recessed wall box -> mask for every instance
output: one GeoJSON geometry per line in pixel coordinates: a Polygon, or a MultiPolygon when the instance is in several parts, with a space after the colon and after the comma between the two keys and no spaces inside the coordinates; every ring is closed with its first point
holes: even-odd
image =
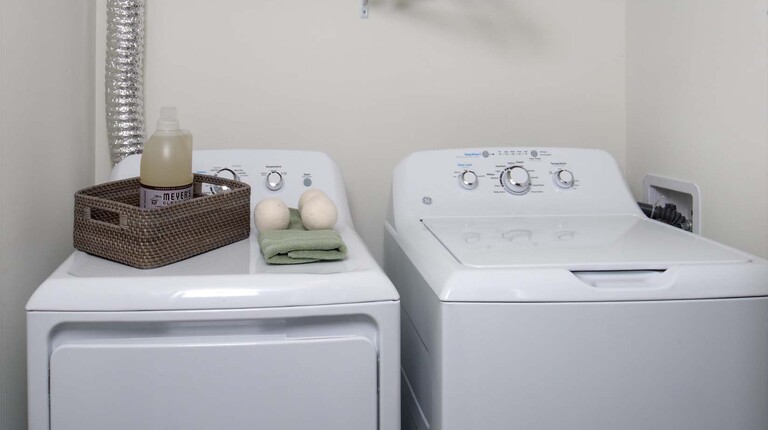
{"type": "Polygon", "coordinates": [[[662,205],[665,203],[671,203],[677,206],[677,210],[692,222],[692,232],[700,235],[702,223],[701,218],[701,210],[700,189],[695,183],[667,177],[653,174],[647,174],[643,180],[643,186],[646,202],[653,205],[662,205]]]}

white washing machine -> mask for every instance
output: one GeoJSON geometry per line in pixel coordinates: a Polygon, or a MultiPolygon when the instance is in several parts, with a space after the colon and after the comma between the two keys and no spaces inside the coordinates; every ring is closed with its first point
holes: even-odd
{"type": "Polygon", "coordinates": [[[531,148],[483,148],[420,152],[408,156],[395,168],[385,238],[385,270],[401,294],[403,429],[442,430],[649,430],[764,430],[768,428],[768,265],[765,260],[646,218],[638,208],[615,161],[605,152],[585,149],[531,148]]]}
{"type": "MultiPolygon", "coordinates": [[[[28,303],[29,430],[242,429],[298,429],[399,430],[399,296],[353,228],[341,174],[332,159],[318,152],[266,150],[196,151],[193,162],[196,172],[236,176],[252,186],[252,206],[262,198],[276,195],[294,207],[301,193],[311,187],[324,190],[336,203],[340,212],[337,226],[350,252],[345,261],[291,266],[269,266],[262,260],[254,229],[251,238],[175,264],[152,270],[138,270],[75,251],[38,289],[28,303]]],[[[139,156],[126,159],[113,170],[113,179],[138,176],[139,156]]]]}

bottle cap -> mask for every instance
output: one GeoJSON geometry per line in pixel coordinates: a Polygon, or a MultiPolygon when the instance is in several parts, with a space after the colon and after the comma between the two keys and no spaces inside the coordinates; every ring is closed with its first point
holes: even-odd
{"type": "Polygon", "coordinates": [[[177,111],[176,107],[168,106],[162,106],[161,109],[160,116],[157,123],[157,130],[178,130],[180,126],[177,117],[177,111]]]}

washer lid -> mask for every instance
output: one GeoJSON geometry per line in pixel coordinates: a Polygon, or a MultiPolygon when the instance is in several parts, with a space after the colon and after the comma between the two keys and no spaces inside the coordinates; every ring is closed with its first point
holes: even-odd
{"type": "Polygon", "coordinates": [[[678,265],[732,263],[749,262],[750,256],[703,238],[643,217],[628,215],[608,216],[552,216],[530,217],[460,217],[423,219],[423,224],[462,265],[479,268],[509,268],[542,267],[561,268],[574,271],[637,270],[663,270],[678,265]]]}

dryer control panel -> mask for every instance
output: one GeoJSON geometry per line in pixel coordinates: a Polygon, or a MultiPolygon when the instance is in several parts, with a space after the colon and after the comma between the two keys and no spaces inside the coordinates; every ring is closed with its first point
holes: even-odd
{"type": "MultiPolygon", "coordinates": [[[[335,202],[339,212],[339,222],[347,222],[350,218],[345,188],[341,174],[335,162],[324,153],[312,151],[268,150],[246,149],[242,150],[194,150],[192,163],[194,173],[222,177],[239,181],[249,184],[251,188],[251,208],[262,199],[269,197],[279,197],[290,207],[297,207],[300,195],[311,188],[317,188],[323,191],[335,202]]],[[[122,179],[139,176],[141,155],[134,155],[128,157],[115,166],[111,175],[112,180],[122,179]]],[[[225,187],[208,184],[203,184],[202,189],[203,194],[214,194],[226,191],[225,187]]]]}
{"type": "MultiPolygon", "coordinates": [[[[221,177],[248,183],[254,188],[253,192],[274,192],[279,195],[283,192],[287,184],[292,187],[309,189],[316,185],[312,178],[317,175],[312,172],[313,168],[308,169],[303,165],[287,165],[283,162],[275,163],[266,163],[262,162],[255,165],[246,166],[241,162],[218,165],[213,165],[205,160],[199,160],[195,169],[195,173],[221,177]],[[208,167],[197,168],[201,165],[208,167]]],[[[222,191],[221,187],[207,184],[203,188],[203,192],[207,194],[215,194],[222,191]]]]}
{"type": "Polygon", "coordinates": [[[410,155],[398,164],[393,175],[393,200],[389,215],[409,213],[415,218],[457,216],[483,216],[609,214],[638,214],[639,210],[614,159],[605,151],[589,149],[517,147],[489,147],[417,152],[410,155]]]}

